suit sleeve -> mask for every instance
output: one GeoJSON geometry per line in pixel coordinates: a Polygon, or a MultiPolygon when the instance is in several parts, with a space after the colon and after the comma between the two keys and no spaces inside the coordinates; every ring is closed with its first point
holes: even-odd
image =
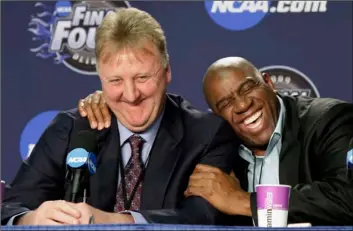
{"type": "Polygon", "coordinates": [[[45,201],[62,199],[64,197],[65,169],[65,156],[67,150],[72,123],[72,119],[66,113],[59,113],[54,119],[44,132],[35,146],[29,158],[22,163],[18,172],[11,185],[5,188],[5,196],[2,204],[1,211],[2,215],[1,220],[1,225],[6,225],[9,219],[15,215],[22,213],[29,210],[33,210],[39,207],[45,201]]]}
{"type": "MultiPolygon", "coordinates": [[[[210,225],[218,224],[222,220],[224,215],[217,210],[207,201],[200,197],[187,197],[181,202],[179,207],[175,209],[151,210],[141,211],[141,213],[148,222],[153,223],[185,224],[206,224],[210,225]]],[[[206,148],[199,163],[211,165],[219,168],[228,173],[231,171],[233,162],[239,143],[231,128],[227,124],[223,124],[220,128],[206,148]]]]}
{"type": "MultiPolygon", "coordinates": [[[[313,156],[309,157],[312,161],[311,168],[313,179],[313,183],[309,184],[299,184],[292,188],[290,199],[288,221],[289,223],[302,222],[310,222],[314,225],[353,225],[353,182],[349,182],[346,177],[346,159],[349,141],[353,136],[353,105],[349,104],[338,104],[325,113],[314,127],[314,131],[313,138],[310,144],[313,156]]],[[[256,219],[256,195],[252,199],[252,208],[253,218],[256,219]]]]}
{"type": "Polygon", "coordinates": [[[314,163],[310,166],[317,167],[312,169],[314,181],[312,184],[300,184],[294,187],[291,193],[290,203],[289,218],[289,222],[310,222],[314,225],[353,225],[353,182],[349,182],[346,176],[346,160],[349,142],[353,137],[353,104],[346,104],[339,104],[331,108],[320,120],[316,126],[313,141],[315,160],[317,164],[314,163]]]}

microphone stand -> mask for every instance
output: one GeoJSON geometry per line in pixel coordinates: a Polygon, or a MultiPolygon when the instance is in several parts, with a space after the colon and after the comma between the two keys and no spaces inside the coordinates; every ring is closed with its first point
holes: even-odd
{"type": "Polygon", "coordinates": [[[83,170],[84,169],[79,168],[74,171],[73,177],[73,181],[72,188],[71,197],[70,201],[75,203],[77,199],[77,195],[80,189],[81,177],[83,170]]]}

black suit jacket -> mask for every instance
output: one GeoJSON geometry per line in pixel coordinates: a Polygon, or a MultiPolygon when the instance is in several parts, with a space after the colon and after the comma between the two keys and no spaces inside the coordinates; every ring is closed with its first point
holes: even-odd
{"type": "MultiPolygon", "coordinates": [[[[150,222],[162,223],[217,224],[218,219],[221,214],[206,201],[199,197],[184,198],[183,194],[187,186],[189,178],[197,163],[209,164],[230,172],[235,152],[239,144],[231,128],[221,119],[210,113],[204,113],[197,110],[179,96],[167,95],[167,101],[164,115],[152,149],[144,180],[140,213],[150,222]]],[[[29,158],[22,164],[18,173],[10,187],[6,189],[5,196],[2,206],[2,224],[6,224],[9,218],[27,209],[33,210],[40,206],[44,201],[63,199],[65,192],[64,188],[65,176],[65,158],[70,148],[70,140],[72,136],[83,130],[89,130],[89,123],[85,118],[81,118],[76,109],[68,112],[60,113],[42,135],[29,158]]],[[[113,212],[117,190],[118,168],[118,159],[120,155],[119,137],[116,119],[113,115],[111,128],[100,131],[95,130],[98,141],[97,171],[95,175],[90,178],[90,196],[87,203],[104,211],[113,212]]]]}
{"type": "MultiPolygon", "coordinates": [[[[279,174],[280,184],[292,185],[289,208],[288,223],[310,222],[314,225],[353,225],[353,183],[348,181],[346,177],[346,159],[349,141],[353,136],[353,104],[329,98],[308,98],[281,96],[286,108],[286,112],[279,166],[279,174]]],[[[249,164],[238,155],[235,165],[235,171],[245,191],[248,187],[247,173],[249,164]]],[[[257,223],[256,193],[252,193],[251,198],[251,204],[254,221],[257,223]]],[[[233,216],[233,223],[253,224],[251,220],[233,216]]]]}

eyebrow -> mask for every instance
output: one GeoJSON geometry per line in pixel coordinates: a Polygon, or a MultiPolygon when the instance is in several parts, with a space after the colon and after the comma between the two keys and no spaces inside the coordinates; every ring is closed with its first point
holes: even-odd
{"type": "Polygon", "coordinates": [[[250,81],[256,81],[251,77],[246,77],[246,79],[241,83],[236,91],[240,91],[244,86],[246,84],[250,81]]]}
{"type": "MultiPolygon", "coordinates": [[[[255,80],[251,77],[246,77],[246,79],[240,84],[238,88],[232,91],[232,93],[235,92],[237,92],[242,89],[243,86],[250,81],[254,81],[255,80]]],[[[225,96],[221,98],[221,99],[217,101],[216,106],[217,109],[219,109],[219,105],[224,102],[230,99],[232,97],[228,95],[229,96],[225,96]]]]}
{"type": "MultiPolygon", "coordinates": [[[[160,67],[157,71],[153,71],[153,74],[152,71],[148,72],[145,72],[139,73],[132,77],[134,77],[134,78],[142,76],[151,76],[155,74],[158,74],[160,71],[160,67]]],[[[108,80],[119,79],[119,78],[122,79],[123,77],[116,75],[111,75],[113,76],[108,76],[104,79],[108,80]]]]}
{"type": "Polygon", "coordinates": [[[224,102],[230,99],[232,97],[230,96],[224,96],[226,97],[222,97],[216,104],[216,107],[219,111],[219,105],[224,102]]]}
{"type": "Polygon", "coordinates": [[[121,79],[121,77],[119,76],[108,76],[103,79],[107,81],[118,79],[121,79]]]}

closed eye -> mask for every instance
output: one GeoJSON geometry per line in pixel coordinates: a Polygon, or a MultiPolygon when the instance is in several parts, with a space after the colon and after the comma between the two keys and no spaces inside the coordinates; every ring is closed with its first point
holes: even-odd
{"type": "Polygon", "coordinates": [[[139,76],[135,78],[137,79],[136,80],[139,82],[144,82],[148,80],[150,76],[139,76]]]}
{"type": "Polygon", "coordinates": [[[109,79],[108,82],[114,84],[118,84],[122,81],[121,78],[115,78],[113,79],[109,79]]]}
{"type": "Polygon", "coordinates": [[[258,87],[259,82],[257,82],[253,80],[250,80],[248,81],[242,85],[242,86],[239,92],[242,94],[246,94],[251,92],[257,85],[258,87]]]}
{"type": "Polygon", "coordinates": [[[222,101],[218,106],[219,111],[223,111],[225,109],[229,106],[230,106],[230,100],[224,100],[226,101],[222,101]]]}

